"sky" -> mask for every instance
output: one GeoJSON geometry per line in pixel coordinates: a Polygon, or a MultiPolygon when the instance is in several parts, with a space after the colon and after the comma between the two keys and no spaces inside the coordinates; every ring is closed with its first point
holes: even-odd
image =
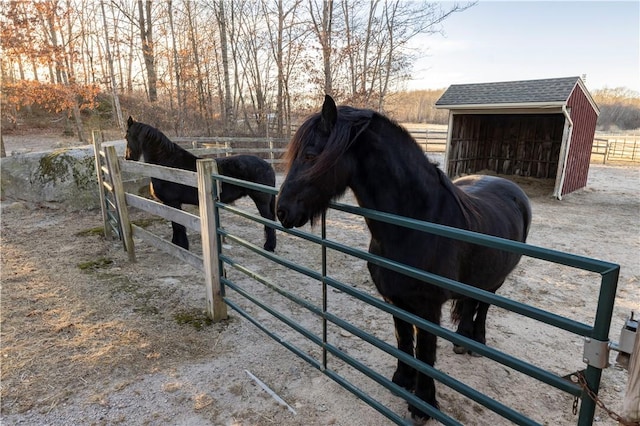
{"type": "MultiPolygon", "coordinates": [[[[443,35],[438,34],[427,36],[416,42],[418,46],[427,46],[427,54],[416,61],[413,71],[413,78],[407,85],[408,90],[445,88],[453,84],[477,83],[579,76],[586,75],[586,85],[589,91],[606,88],[626,87],[640,94],[640,0],[630,1],[512,1],[480,0],[476,5],[462,12],[453,14],[443,22],[443,35]]],[[[448,2],[441,2],[444,8],[448,2]]]]}

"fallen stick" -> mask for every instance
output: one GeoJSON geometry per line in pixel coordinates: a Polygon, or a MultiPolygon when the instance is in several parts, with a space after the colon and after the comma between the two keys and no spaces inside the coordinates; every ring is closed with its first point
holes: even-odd
{"type": "Polygon", "coordinates": [[[257,384],[277,401],[281,405],[285,406],[291,412],[295,415],[296,411],[272,390],[263,382],[249,371],[245,369],[245,371],[257,384]]]}

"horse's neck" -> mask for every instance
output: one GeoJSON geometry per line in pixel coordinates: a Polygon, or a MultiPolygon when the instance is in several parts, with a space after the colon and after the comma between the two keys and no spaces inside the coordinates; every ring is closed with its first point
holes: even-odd
{"type": "Polygon", "coordinates": [[[414,149],[398,149],[388,142],[384,142],[360,152],[358,166],[350,185],[361,207],[387,212],[403,216],[441,223],[452,224],[446,213],[452,209],[461,210],[461,205],[457,188],[438,170],[436,165],[430,163],[422,151],[414,149]]]}
{"type": "Polygon", "coordinates": [[[144,151],[145,162],[171,167],[195,170],[195,162],[196,158],[191,154],[174,143],[161,140],[157,141],[147,142],[144,151]],[[192,156],[194,161],[190,161],[192,156]]]}

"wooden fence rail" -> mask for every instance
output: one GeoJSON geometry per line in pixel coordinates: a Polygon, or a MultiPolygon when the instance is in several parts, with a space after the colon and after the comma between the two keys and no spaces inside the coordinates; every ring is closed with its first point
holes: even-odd
{"type": "Polygon", "coordinates": [[[419,129],[415,128],[406,128],[420,146],[424,152],[434,153],[435,152],[445,152],[448,130],[419,129]]]}

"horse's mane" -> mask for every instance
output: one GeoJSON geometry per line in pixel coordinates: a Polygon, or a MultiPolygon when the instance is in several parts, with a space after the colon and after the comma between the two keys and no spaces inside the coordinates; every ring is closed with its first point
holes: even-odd
{"type": "MultiPolygon", "coordinates": [[[[335,125],[314,165],[305,173],[310,177],[321,173],[333,166],[341,155],[347,151],[361,133],[367,129],[376,113],[372,110],[355,108],[348,106],[339,106],[338,111],[338,117],[335,125]]],[[[288,169],[299,153],[313,140],[316,133],[323,132],[318,128],[321,118],[320,113],[315,113],[306,120],[298,129],[292,138],[285,156],[285,160],[288,169]]]]}
{"type": "MultiPolygon", "coordinates": [[[[338,117],[334,128],[324,147],[311,168],[304,173],[310,178],[322,173],[333,166],[341,155],[345,153],[361,133],[369,129],[374,120],[379,120],[389,125],[393,132],[397,132],[396,142],[403,139],[409,146],[414,147],[419,156],[413,155],[409,157],[416,161],[421,161],[420,156],[424,155],[414,139],[408,131],[394,120],[369,109],[360,109],[342,105],[338,109],[338,117]]],[[[316,133],[323,131],[318,128],[321,118],[321,113],[315,113],[306,120],[298,129],[294,135],[285,154],[285,159],[288,170],[299,154],[307,145],[313,141],[316,133]]],[[[433,175],[444,189],[451,194],[466,217],[466,210],[473,207],[461,192],[439,168],[437,164],[425,157],[424,160],[429,170],[433,169],[433,175]]],[[[421,168],[416,166],[415,171],[421,168]]]]}
{"type": "MultiPolygon", "coordinates": [[[[309,177],[322,173],[334,165],[340,156],[346,152],[355,141],[359,135],[368,129],[374,120],[380,120],[389,124],[398,134],[400,138],[409,141],[419,149],[415,140],[408,131],[394,120],[372,110],[355,108],[348,106],[339,106],[337,121],[333,130],[316,162],[306,173],[309,177]]],[[[318,128],[321,118],[321,113],[315,113],[308,118],[298,129],[292,138],[284,158],[288,170],[298,155],[314,138],[315,134],[323,131],[318,128]]],[[[436,169],[437,164],[427,159],[436,169]]]]}
{"type": "Polygon", "coordinates": [[[158,129],[148,124],[140,122],[136,122],[131,126],[135,126],[136,134],[136,138],[141,145],[141,147],[143,142],[149,143],[148,149],[153,145],[155,145],[163,151],[169,153],[180,151],[185,151],[183,148],[173,142],[163,133],[158,129]]]}

